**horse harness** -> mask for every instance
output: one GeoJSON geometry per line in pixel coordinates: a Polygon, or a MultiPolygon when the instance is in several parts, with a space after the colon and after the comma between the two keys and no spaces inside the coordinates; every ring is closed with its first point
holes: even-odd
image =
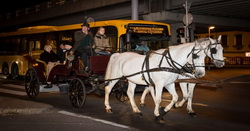
{"type": "MultiPolygon", "coordinates": [[[[186,76],[191,78],[195,78],[195,79],[197,78],[187,74],[193,74],[196,67],[205,67],[203,66],[198,66],[194,65],[194,59],[196,59],[200,56],[197,54],[203,50],[208,57],[207,51],[210,49],[211,56],[213,60],[218,60],[213,57],[214,56],[212,55],[217,53],[217,49],[210,46],[215,45],[217,46],[218,42],[217,42],[213,44],[210,41],[209,47],[208,45],[205,49],[195,49],[195,45],[193,48],[189,54],[188,53],[187,59],[192,53],[192,60],[193,64],[188,63],[183,66],[182,66],[178,63],[172,59],[169,49],[166,49],[162,54],[154,51],[149,51],[146,55],[146,56],[142,65],[141,71],[125,76],[122,76],[122,77],[104,80],[110,82],[108,81],[123,79],[137,75],[142,74],[142,78],[146,83],[147,85],[151,85],[154,87],[155,87],[155,83],[153,81],[151,77],[150,72],[156,72],[163,71],[170,72],[186,76]],[[151,54],[155,54],[162,55],[160,62],[157,68],[152,68],[150,69],[149,59],[151,54]],[[161,67],[161,66],[163,62],[164,58],[170,66],[171,67],[161,67]],[[146,73],[148,77],[148,79],[147,81],[144,73],[146,73]],[[195,53],[196,50],[198,50],[198,52],[195,53]],[[145,71],[144,69],[145,66],[145,71]],[[180,67],[182,68],[179,68],[180,67]]],[[[222,61],[220,60],[219,60],[217,61],[222,61]]]]}

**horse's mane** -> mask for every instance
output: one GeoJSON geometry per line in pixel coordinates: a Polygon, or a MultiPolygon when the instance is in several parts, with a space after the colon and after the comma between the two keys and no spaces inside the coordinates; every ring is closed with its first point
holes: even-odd
{"type": "Polygon", "coordinates": [[[208,38],[201,38],[197,40],[195,40],[199,43],[200,43],[204,41],[208,41],[210,39],[208,38]]]}

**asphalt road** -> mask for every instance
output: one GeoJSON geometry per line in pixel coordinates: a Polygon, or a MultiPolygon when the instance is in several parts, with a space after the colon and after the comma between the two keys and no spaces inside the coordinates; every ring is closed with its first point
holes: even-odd
{"type": "MultiPolygon", "coordinates": [[[[0,130],[60,130],[64,131],[69,130],[147,130],[238,130],[250,130],[250,123],[249,119],[250,113],[250,77],[246,75],[249,70],[247,69],[238,70],[234,69],[214,70],[208,71],[208,75],[206,79],[222,80],[220,88],[200,86],[196,86],[194,93],[193,104],[193,108],[197,115],[195,118],[189,116],[186,110],[186,104],[181,108],[171,110],[164,118],[166,122],[165,124],[155,124],[153,112],[154,105],[150,95],[146,97],[147,108],[140,108],[143,114],[142,118],[134,114],[128,101],[123,103],[118,101],[112,96],[110,101],[114,114],[106,114],[104,106],[104,96],[88,95],[86,105],[81,109],[72,107],[67,95],[56,92],[54,93],[40,93],[36,100],[30,100],[25,94],[24,89],[22,89],[23,82],[18,81],[6,80],[0,79],[0,112],[2,109],[2,113],[0,116],[0,130]],[[11,109],[23,109],[23,112],[19,112],[11,109]],[[10,111],[3,113],[3,110],[10,111]],[[28,110],[30,112],[24,112],[28,110]]],[[[166,90],[163,94],[161,106],[166,106],[172,98],[166,90]]],[[[139,99],[142,93],[138,92],[135,97],[137,105],[139,105],[139,99]]],[[[182,97],[181,92],[177,84],[177,91],[179,95],[179,101],[182,97]]]]}

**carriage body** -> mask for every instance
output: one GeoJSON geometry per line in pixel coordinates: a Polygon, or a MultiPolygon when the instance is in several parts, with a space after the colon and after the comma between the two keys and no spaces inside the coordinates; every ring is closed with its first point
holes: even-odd
{"type": "Polygon", "coordinates": [[[83,71],[83,64],[81,58],[76,58],[71,61],[67,60],[65,64],[59,64],[53,67],[50,72],[48,77],[46,77],[46,63],[39,60],[31,59],[29,61],[33,63],[29,69],[26,74],[25,83],[26,92],[30,98],[36,98],[40,92],[61,91],[64,93],[68,93],[73,106],[79,108],[83,106],[86,100],[86,94],[92,92],[99,94],[104,94],[104,90],[101,90],[102,86],[104,82],[104,77],[107,66],[110,56],[103,56],[90,56],[89,60],[90,62],[90,70],[87,72],[83,71]],[[49,82],[51,87],[47,88],[49,82]],[[77,101],[82,101],[78,104],[77,101]]]}

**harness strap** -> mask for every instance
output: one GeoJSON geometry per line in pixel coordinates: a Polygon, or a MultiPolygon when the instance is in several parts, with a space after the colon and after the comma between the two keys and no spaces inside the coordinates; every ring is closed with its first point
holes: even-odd
{"type": "MultiPolygon", "coordinates": [[[[151,51],[147,53],[144,61],[142,67],[142,72],[143,70],[144,64],[145,66],[146,70],[150,70],[149,67],[150,69],[149,64],[149,59],[150,55],[152,52],[151,51]]],[[[147,72],[148,78],[149,81],[147,81],[144,74],[142,74],[143,79],[144,79],[148,86],[149,85],[151,84],[154,88],[155,86],[155,84],[152,79],[150,75],[150,72],[147,71],[146,74],[147,72]]]]}
{"type": "MultiPolygon", "coordinates": [[[[103,81],[110,81],[122,79],[126,79],[126,78],[141,74],[148,72],[156,72],[163,71],[175,73],[180,74],[182,74],[182,72],[180,69],[179,71],[172,68],[166,67],[162,67],[158,68],[154,68],[146,70],[143,70],[139,72],[134,73],[129,75],[116,78],[105,80],[103,81]]],[[[148,84],[147,81],[146,83],[148,84]]]]}

